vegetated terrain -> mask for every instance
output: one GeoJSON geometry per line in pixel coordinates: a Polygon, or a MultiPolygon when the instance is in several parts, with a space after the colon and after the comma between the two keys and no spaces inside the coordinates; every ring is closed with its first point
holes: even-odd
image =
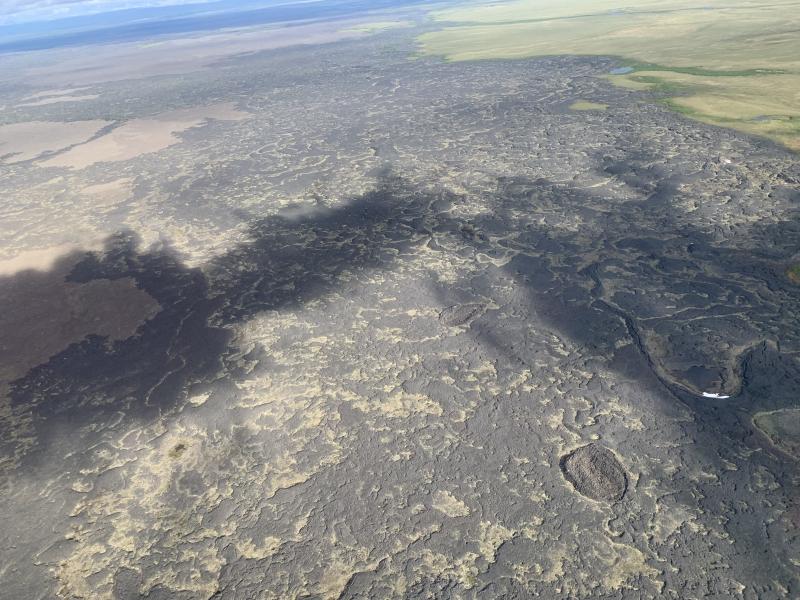
{"type": "Polygon", "coordinates": [[[632,7],[612,1],[591,2],[587,0],[567,2],[522,0],[438,11],[431,15],[446,26],[419,36],[422,53],[457,60],[528,57],[566,54],[617,56],[631,71],[611,76],[613,82],[638,89],[651,89],[665,95],[670,106],[698,120],[768,137],[792,149],[800,151],[800,2],[793,0],[760,3],[744,0],[703,2],[641,2],[632,7]]]}
{"type": "Polygon", "coordinates": [[[787,275],[792,282],[800,284],[800,264],[795,264],[787,269],[787,275]]]}
{"type": "Polygon", "coordinates": [[[609,107],[605,104],[582,100],[578,100],[574,102],[568,107],[572,110],[582,111],[599,110],[605,110],[609,107]]]}

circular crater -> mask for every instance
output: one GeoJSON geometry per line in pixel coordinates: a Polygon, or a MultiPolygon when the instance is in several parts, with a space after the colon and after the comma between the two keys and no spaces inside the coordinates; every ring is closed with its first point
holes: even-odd
{"type": "Polygon", "coordinates": [[[563,457],[560,462],[561,470],[564,476],[578,492],[585,496],[598,501],[615,502],[621,500],[627,490],[627,476],[624,468],[613,453],[605,447],[593,443],[577,449],[563,457]]]}

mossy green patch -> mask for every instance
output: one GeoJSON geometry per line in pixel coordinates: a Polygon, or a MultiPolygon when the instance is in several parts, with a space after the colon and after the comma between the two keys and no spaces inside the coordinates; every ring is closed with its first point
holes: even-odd
{"type": "Polygon", "coordinates": [[[794,283],[800,285],[800,263],[798,263],[789,267],[786,271],[787,277],[794,283]]]}
{"type": "Polygon", "coordinates": [[[572,103],[569,107],[571,110],[578,111],[591,111],[596,110],[603,111],[607,109],[609,105],[583,100],[579,100],[572,103]]]}
{"type": "Polygon", "coordinates": [[[758,69],[736,70],[718,70],[695,67],[672,67],[651,63],[646,63],[624,60],[620,62],[634,71],[651,71],[656,72],[663,71],[706,77],[740,77],[785,74],[786,71],[775,69],[758,69]]]}

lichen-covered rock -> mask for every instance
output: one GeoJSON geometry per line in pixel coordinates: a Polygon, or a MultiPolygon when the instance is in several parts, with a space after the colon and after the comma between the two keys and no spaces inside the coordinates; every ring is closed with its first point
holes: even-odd
{"type": "Polygon", "coordinates": [[[624,495],[627,488],[627,477],[623,467],[611,451],[595,443],[582,447],[563,457],[560,464],[564,476],[575,488],[578,492],[592,499],[613,502],[619,501],[624,495]]]}
{"type": "Polygon", "coordinates": [[[480,303],[471,303],[469,304],[455,305],[447,308],[442,311],[439,316],[440,322],[447,326],[460,326],[466,324],[473,319],[485,311],[487,305],[480,303]]]}

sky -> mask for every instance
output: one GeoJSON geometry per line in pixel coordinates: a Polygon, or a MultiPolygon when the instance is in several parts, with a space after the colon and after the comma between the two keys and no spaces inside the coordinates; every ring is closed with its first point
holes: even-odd
{"type": "Polygon", "coordinates": [[[166,6],[186,4],[201,4],[215,0],[0,0],[0,24],[11,24],[38,21],[44,21],[69,17],[100,13],[131,8],[166,6]]]}

